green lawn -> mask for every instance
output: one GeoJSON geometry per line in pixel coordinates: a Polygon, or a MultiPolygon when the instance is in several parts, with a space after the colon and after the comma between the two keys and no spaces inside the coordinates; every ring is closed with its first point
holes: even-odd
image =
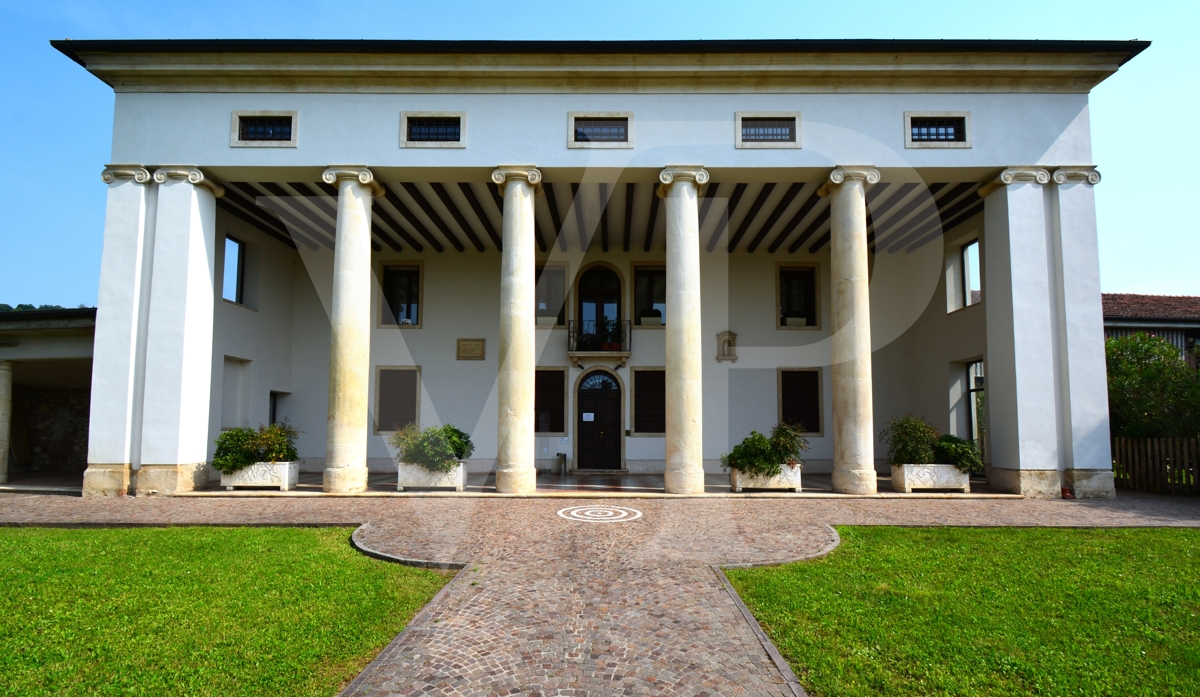
{"type": "Polygon", "coordinates": [[[448,579],[446,575],[369,559],[350,548],[347,528],[193,528],[88,529],[84,530],[0,528],[0,695],[333,695],[377,654],[448,579]]]}
{"type": "Polygon", "coordinates": [[[1200,695],[1200,530],[1160,529],[1087,530],[842,527],[842,545],[825,559],[767,568],[727,570],[727,576],[812,695],[831,696],[886,695],[1200,695]]]}

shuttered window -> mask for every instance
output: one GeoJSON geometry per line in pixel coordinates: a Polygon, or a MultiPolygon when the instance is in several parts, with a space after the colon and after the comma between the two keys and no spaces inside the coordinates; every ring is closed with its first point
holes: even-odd
{"type": "Polygon", "coordinates": [[[640,434],[659,434],[665,432],[665,370],[634,370],[633,374],[634,388],[634,431],[640,434]]]}
{"type": "Polygon", "coordinates": [[[405,425],[417,423],[417,411],[419,394],[418,371],[414,369],[381,369],[379,373],[378,392],[377,431],[384,432],[401,430],[405,425]]]}
{"type": "Polygon", "coordinates": [[[780,420],[792,424],[799,425],[807,433],[822,433],[820,389],[820,372],[816,370],[783,370],[780,376],[780,420]]]}
{"type": "Polygon", "coordinates": [[[565,370],[537,370],[535,381],[535,414],[536,424],[535,429],[537,433],[549,433],[558,434],[565,433],[565,370]]]}

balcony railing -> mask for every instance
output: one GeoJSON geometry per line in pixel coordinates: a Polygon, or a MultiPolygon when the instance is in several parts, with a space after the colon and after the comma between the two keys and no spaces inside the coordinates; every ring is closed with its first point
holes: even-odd
{"type": "Polygon", "coordinates": [[[630,320],[570,320],[568,324],[568,352],[601,352],[626,353],[630,352],[630,320]]]}

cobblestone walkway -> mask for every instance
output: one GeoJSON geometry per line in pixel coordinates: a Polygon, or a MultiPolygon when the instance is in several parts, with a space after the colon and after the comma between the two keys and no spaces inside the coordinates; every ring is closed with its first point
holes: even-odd
{"type": "Polygon", "coordinates": [[[365,524],[354,533],[354,543],[368,553],[466,567],[345,691],[345,695],[802,695],[786,668],[781,671],[713,565],[773,563],[818,555],[835,545],[837,535],[825,524],[1120,526],[1200,526],[1200,500],[1136,494],[1105,501],[894,499],[612,499],[104,499],[0,494],[0,524],[365,524]],[[591,522],[587,511],[559,514],[561,508],[599,506],[624,522],[591,522]]]}

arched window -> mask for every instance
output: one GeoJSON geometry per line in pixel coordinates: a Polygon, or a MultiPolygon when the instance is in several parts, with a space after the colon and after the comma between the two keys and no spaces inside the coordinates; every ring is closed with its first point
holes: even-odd
{"type": "Polygon", "coordinates": [[[619,387],[615,380],[609,375],[603,372],[596,372],[587,376],[579,386],[579,390],[616,391],[619,387]]]}

